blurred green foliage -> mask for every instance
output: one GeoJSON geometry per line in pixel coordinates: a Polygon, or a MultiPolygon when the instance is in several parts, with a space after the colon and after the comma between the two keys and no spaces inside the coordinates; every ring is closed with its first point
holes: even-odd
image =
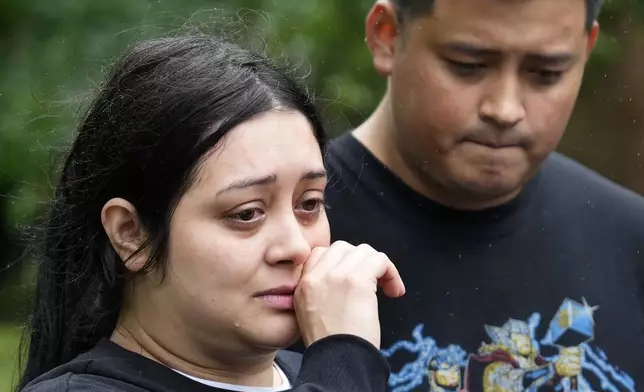
{"type": "Polygon", "coordinates": [[[0,392],[10,391],[13,383],[17,381],[16,367],[15,365],[17,357],[18,340],[20,333],[18,328],[9,324],[0,324],[0,347],[2,348],[0,351],[0,392]]]}
{"type": "MultiPolygon", "coordinates": [[[[372,0],[350,1],[227,0],[219,9],[211,10],[213,2],[204,0],[120,0],[100,1],[68,0],[4,0],[0,8],[0,50],[3,60],[0,64],[0,192],[8,207],[0,208],[4,212],[3,225],[5,231],[30,223],[40,204],[51,192],[52,172],[59,150],[71,137],[76,118],[74,114],[84,93],[100,80],[102,68],[132,40],[157,35],[187,24],[217,29],[226,23],[224,15],[230,18],[236,15],[256,27],[255,37],[277,38],[279,50],[283,50],[293,62],[300,64],[307,81],[317,94],[333,133],[340,132],[364,119],[377,103],[384,88],[384,82],[372,70],[363,36],[363,20],[372,0]],[[264,10],[265,14],[251,10],[264,10]]],[[[617,58],[619,49],[615,39],[603,32],[591,66],[617,58]]],[[[644,9],[625,0],[607,2],[601,22],[609,26],[624,9],[644,9]]]]}
{"type": "MultiPolygon", "coordinates": [[[[51,194],[62,152],[71,139],[82,108],[93,88],[100,82],[104,68],[133,40],[168,33],[184,26],[196,27],[215,33],[236,34],[258,50],[265,50],[275,56],[285,55],[297,68],[298,75],[311,87],[329,124],[331,133],[335,135],[360,123],[378,103],[385,86],[384,80],[373,71],[364,38],[364,17],[374,0],[227,0],[216,2],[205,0],[2,0],[0,7],[0,266],[14,266],[0,269],[0,319],[19,321],[29,287],[29,269],[20,268],[25,243],[21,241],[24,229],[43,213],[44,203],[51,194]],[[245,29],[233,24],[235,20],[245,22],[245,29]]],[[[596,89],[596,83],[625,55],[622,40],[630,26],[640,26],[644,15],[644,0],[607,0],[601,19],[602,35],[589,67],[582,96],[596,89]]],[[[0,347],[3,354],[12,352],[10,340],[16,336],[11,328],[0,328],[0,347]]],[[[0,357],[0,382],[11,372],[4,357],[0,357]]]]}

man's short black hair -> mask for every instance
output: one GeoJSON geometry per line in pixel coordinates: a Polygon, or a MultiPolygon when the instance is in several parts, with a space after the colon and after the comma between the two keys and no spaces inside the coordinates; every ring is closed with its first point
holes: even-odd
{"type": "MultiPolygon", "coordinates": [[[[435,0],[390,0],[397,8],[399,19],[403,24],[406,20],[410,20],[418,16],[431,12],[435,0]]],[[[586,20],[586,27],[587,31],[590,31],[594,23],[597,19],[604,2],[604,0],[585,0],[586,2],[587,15],[586,20]]]]}

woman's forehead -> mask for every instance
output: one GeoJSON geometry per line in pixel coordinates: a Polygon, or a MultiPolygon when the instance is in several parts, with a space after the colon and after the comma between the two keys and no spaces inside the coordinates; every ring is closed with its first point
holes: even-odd
{"type": "Polygon", "coordinates": [[[201,165],[200,176],[200,182],[217,183],[226,183],[243,178],[255,178],[273,175],[285,174],[289,172],[298,173],[322,170],[323,166],[321,151],[310,124],[306,118],[298,112],[270,111],[261,114],[252,119],[233,128],[221,141],[212,154],[208,155],[201,165]]]}

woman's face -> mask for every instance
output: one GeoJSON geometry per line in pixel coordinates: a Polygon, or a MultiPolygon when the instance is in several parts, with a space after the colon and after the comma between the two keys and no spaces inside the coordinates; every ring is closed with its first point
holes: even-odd
{"type": "Polygon", "coordinates": [[[205,160],[193,185],[180,200],[171,222],[166,275],[162,283],[137,285],[146,293],[135,293],[135,301],[141,304],[137,313],[149,314],[148,332],[156,339],[172,342],[173,336],[187,336],[196,349],[234,353],[281,348],[291,344],[298,338],[298,328],[292,306],[292,293],[300,278],[302,265],[314,247],[329,245],[330,233],[323,202],[326,179],[321,153],[309,122],[300,113],[271,111],[260,115],[232,130],[205,160]]]}

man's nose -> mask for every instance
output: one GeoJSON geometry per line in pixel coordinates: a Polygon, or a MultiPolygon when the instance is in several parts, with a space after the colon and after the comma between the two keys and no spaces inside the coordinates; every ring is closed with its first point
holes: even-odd
{"type": "Polygon", "coordinates": [[[493,125],[497,128],[504,129],[512,128],[525,118],[525,110],[522,97],[520,82],[517,77],[511,76],[502,76],[497,79],[487,87],[488,89],[480,105],[479,111],[479,115],[482,121],[493,125]]]}

